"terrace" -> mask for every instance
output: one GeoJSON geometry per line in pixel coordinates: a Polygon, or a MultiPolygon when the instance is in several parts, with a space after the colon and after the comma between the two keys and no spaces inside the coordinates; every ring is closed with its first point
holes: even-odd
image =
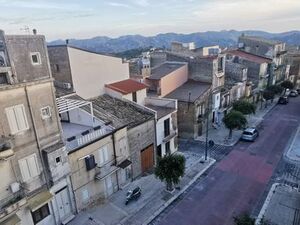
{"type": "Polygon", "coordinates": [[[113,131],[113,127],[97,118],[93,114],[93,107],[92,103],[81,99],[77,99],[70,97],[63,97],[57,98],[57,105],[62,127],[64,140],[66,141],[66,147],[69,152],[75,150],[80,147],[99,139],[113,131]]]}

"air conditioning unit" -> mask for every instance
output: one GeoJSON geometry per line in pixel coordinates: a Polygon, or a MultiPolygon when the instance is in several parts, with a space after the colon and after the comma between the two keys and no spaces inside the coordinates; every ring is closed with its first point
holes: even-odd
{"type": "Polygon", "coordinates": [[[10,189],[12,193],[16,193],[16,192],[20,191],[20,183],[16,182],[15,182],[11,184],[10,185],[10,189]]]}
{"type": "Polygon", "coordinates": [[[71,89],[71,84],[69,83],[63,83],[63,88],[67,89],[71,89]]]}

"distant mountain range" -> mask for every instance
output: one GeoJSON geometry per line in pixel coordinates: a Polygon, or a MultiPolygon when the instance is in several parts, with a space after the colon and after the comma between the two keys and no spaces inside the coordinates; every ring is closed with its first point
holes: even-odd
{"type": "MultiPolygon", "coordinates": [[[[97,52],[110,53],[118,53],[134,49],[139,49],[151,47],[170,47],[170,43],[173,41],[186,42],[195,42],[197,47],[211,45],[219,45],[223,47],[236,46],[238,38],[241,34],[265,37],[266,38],[283,41],[290,45],[300,45],[300,31],[292,31],[281,33],[270,33],[262,31],[250,30],[241,31],[231,30],[226,30],[222,31],[214,31],[200,32],[188,34],[170,33],[160,34],[148,37],[140,35],[127,35],[116,38],[112,38],[104,36],[100,36],[89,39],[69,39],[69,44],[78,47],[97,52]]],[[[66,40],[56,40],[47,44],[54,45],[64,44],[66,40]]]]}

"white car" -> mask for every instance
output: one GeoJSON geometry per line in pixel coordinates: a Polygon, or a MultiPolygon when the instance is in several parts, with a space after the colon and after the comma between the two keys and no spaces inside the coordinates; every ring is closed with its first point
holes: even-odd
{"type": "Polygon", "coordinates": [[[259,135],[258,131],[254,128],[246,128],[243,132],[241,138],[241,140],[248,141],[254,141],[259,135]]]}

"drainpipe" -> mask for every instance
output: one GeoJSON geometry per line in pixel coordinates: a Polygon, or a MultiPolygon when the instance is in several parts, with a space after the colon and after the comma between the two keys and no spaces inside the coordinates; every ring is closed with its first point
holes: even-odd
{"type": "MultiPolygon", "coordinates": [[[[115,141],[115,130],[112,135],[113,149],[114,156],[115,162],[115,166],[117,166],[117,158],[116,154],[115,141]]],[[[116,172],[116,178],[117,182],[118,190],[120,189],[119,182],[118,173],[118,169],[116,172]]]]}
{"type": "MultiPolygon", "coordinates": [[[[28,91],[28,87],[26,84],[25,88],[26,98],[27,100],[30,113],[30,117],[32,121],[33,127],[33,129],[35,137],[37,144],[39,157],[40,157],[43,169],[43,175],[46,181],[46,185],[48,190],[50,189],[50,186],[47,174],[45,170],[46,170],[46,168],[41,152],[41,147],[39,139],[37,132],[35,121],[33,115],[33,111],[31,105],[32,105],[29,96],[28,91]]],[[[56,225],[57,225],[56,219],[53,206],[51,202],[50,206],[53,213],[54,220],[56,225]]]]}

